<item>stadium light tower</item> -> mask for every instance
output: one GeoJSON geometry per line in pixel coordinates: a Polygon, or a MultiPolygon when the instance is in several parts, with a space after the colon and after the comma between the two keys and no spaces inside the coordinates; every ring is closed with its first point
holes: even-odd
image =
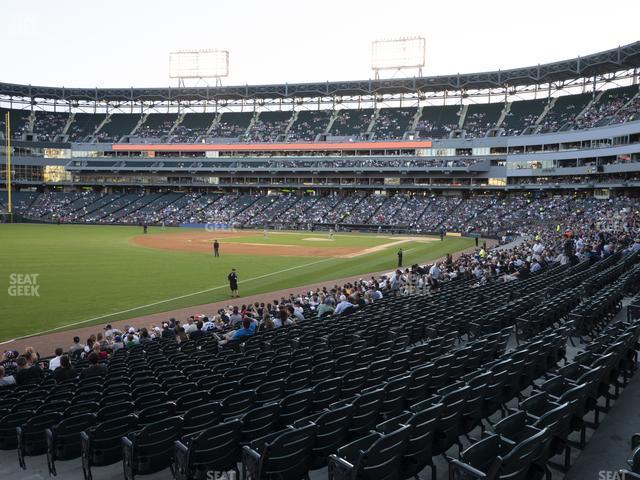
{"type": "Polygon", "coordinates": [[[202,81],[208,85],[208,80],[214,79],[216,86],[222,85],[222,79],[228,77],[229,73],[229,50],[205,49],[207,50],[183,50],[170,52],[169,57],[169,79],[177,79],[180,87],[184,87],[186,80],[202,81]]]}
{"type": "Polygon", "coordinates": [[[394,76],[406,70],[405,77],[412,72],[418,76],[422,76],[422,70],[425,65],[426,51],[426,41],[424,37],[416,36],[409,36],[392,39],[376,40],[371,43],[371,67],[375,75],[375,79],[380,79],[380,71],[394,71],[394,76]]]}

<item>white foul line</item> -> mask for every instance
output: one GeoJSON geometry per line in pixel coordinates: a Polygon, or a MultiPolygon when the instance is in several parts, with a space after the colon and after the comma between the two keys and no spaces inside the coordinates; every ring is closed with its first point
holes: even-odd
{"type": "MultiPolygon", "coordinates": [[[[227,284],[171,298],[124,310],[91,318],[61,326],[51,329],[19,337],[9,340],[0,343],[1,346],[18,340],[50,333],[70,327],[126,313],[173,301],[217,290],[228,286],[227,284]]],[[[297,269],[314,265],[336,259],[331,257],[305,264],[296,266],[244,280],[240,280],[238,283],[245,283],[297,269]]]]}

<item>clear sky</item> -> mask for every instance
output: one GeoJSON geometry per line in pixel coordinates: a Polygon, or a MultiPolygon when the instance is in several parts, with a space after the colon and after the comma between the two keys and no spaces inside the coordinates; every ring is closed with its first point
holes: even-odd
{"type": "Polygon", "coordinates": [[[166,86],[175,82],[168,79],[168,53],[173,50],[216,48],[230,50],[230,76],[224,84],[249,84],[362,79],[370,78],[370,41],[412,34],[427,37],[427,57],[423,75],[458,73],[510,68],[576,57],[640,40],[640,0],[597,2],[590,0],[539,0],[535,1],[507,0],[436,2],[425,0],[321,0],[240,0],[230,1],[200,0],[57,0],[4,1],[0,15],[0,81],[39,85],[99,87],[166,86]]]}

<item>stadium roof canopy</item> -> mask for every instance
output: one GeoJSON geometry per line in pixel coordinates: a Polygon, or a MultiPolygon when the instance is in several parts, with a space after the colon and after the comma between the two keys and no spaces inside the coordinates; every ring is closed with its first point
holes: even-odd
{"type": "Polygon", "coordinates": [[[394,79],[263,85],[171,88],[75,88],[51,87],[0,83],[0,96],[30,98],[39,98],[64,101],[115,102],[161,102],[269,99],[286,99],[316,97],[362,96],[459,90],[499,88],[553,83],[608,74],[640,67],[640,41],[621,47],[569,60],[521,68],[488,72],[394,79]]]}

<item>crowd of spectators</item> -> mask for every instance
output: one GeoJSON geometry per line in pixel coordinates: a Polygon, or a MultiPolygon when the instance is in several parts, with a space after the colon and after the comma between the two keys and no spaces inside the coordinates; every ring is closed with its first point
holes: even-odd
{"type": "Polygon", "coordinates": [[[432,199],[430,196],[411,196],[393,215],[386,218],[391,226],[407,225],[410,230],[418,230],[420,227],[420,219],[430,204],[432,199]]]}
{"type": "Polygon", "coordinates": [[[399,140],[403,139],[405,132],[409,131],[413,120],[416,114],[416,108],[384,108],[380,109],[373,128],[374,138],[378,139],[395,140],[399,140]]]}
{"type": "MultiPolygon", "coordinates": [[[[314,141],[318,135],[324,133],[334,112],[330,110],[300,110],[288,133],[289,112],[264,112],[252,123],[253,112],[227,112],[215,123],[211,113],[190,113],[194,117],[175,125],[179,114],[151,113],[135,132],[135,136],[161,139],[171,143],[192,143],[198,141],[211,126],[210,137],[235,139],[252,142],[273,142],[280,138],[290,142],[314,141]],[[287,114],[262,120],[261,116],[275,113],[287,114]]],[[[595,95],[591,93],[577,94],[560,97],[544,116],[536,130],[541,133],[570,129],[580,129],[637,120],[640,113],[640,98],[636,87],[620,87],[603,91],[600,101],[589,103],[595,95]]],[[[375,140],[400,140],[411,130],[416,113],[416,107],[372,109],[342,109],[336,116],[328,135],[363,137],[375,116],[371,131],[375,140]]],[[[28,110],[13,110],[13,139],[23,139],[25,133],[35,133],[39,141],[54,141],[63,131],[70,117],[68,112],[37,111],[33,114],[28,110]]],[[[98,142],[118,142],[122,136],[130,134],[136,122],[125,118],[131,115],[114,115],[106,126],[96,133],[104,118],[104,114],[95,114],[95,119],[91,119],[91,114],[82,113],[70,126],[69,133],[72,140],[79,141],[93,135],[98,142]]],[[[459,126],[456,119],[449,116],[425,115],[414,125],[419,138],[446,138],[459,126]]],[[[514,108],[520,101],[512,102],[512,107],[521,117],[515,118],[513,113],[507,114],[508,123],[501,135],[519,135],[529,126],[533,127],[540,116],[539,112],[532,113],[525,108],[514,108]]],[[[464,125],[465,135],[471,138],[484,137],[488,130],[496,126],[496,118],[489,118],[485,110],[468,113],[464,125]]]]}
{"type": "Polygon", "coordinates": [[[451,132],[458,128],[458,122],[450,122],[442,124],[439,124],[432,119],[420,119],[416,125],[416,132],[420,138],[449,138],[451,132]]]}
{"type": "Polygon", "coordinates": [[[288,210],[279,212],[272,218],[276,223],[297,226],[300,228],[304,228],[311,224],[316,222],[316,219],[321,218],[322,213],[327,209],[332,208],[331,201],[338,202],[338,198],[331,196],[302,196],[288,210]]]}
{"type": "Polygon", "coordinates": [[[323,159],[313,160],[276,159],[270,160],[244,162],[240,161],[231,163],[210,164],[206,165],[228,168],[249,169],[253,170],[260,169],[297,169],[304,168],[321,170],[335,168],[410,168],[414,167],[425,168],[436,168],[467,167],[478,162],[477,158],[470,157],[457,159],[427,158],[400,159],[396,158],[377,158],[373,157],[352,159],[348,158],[338,158],[324,157],[323,159]]]}
{"type": "Polygon", "coordinates": [[[253,114],[248,113],[241,116],[241,115],[228,116],[224,114],[220,117],[219,121],[213,125],[208,135],[213,138],[241,138],[246,132],[253,114]]]}
{"type": "Polygon", "coordinates": [[[608,124],[616,114],[620,110],[630,101],[637,91],[636,87],[635,92],[630,89],[616,89],[604,92],[601,96],[600,101],[594,102],[573,122],[572,129],[582,129],[591,128],[608,124]]]}
{"type": "Polygon", "coordinates": [[[38,134],[38,141],[54,141],[57,135],[61,135],[69,119],[69,114],[67,113],[43,111],[44,112],[36,112],[35,115],[33,125],[33,133],[38,134]]]}
{"type": "Polygon", "coordinates": [[[285,212],[289,212],[292,207],[297,204],[300,199],[304,197],[288,194],[286,195],[279,195],[267,197],[269,201],[266,205],[262,206],[259,210],[252,212],[252,217],[245,222],[246,225],[259,228],[265,226],[263,225],[282,223],[277,221],[285,212]]]}
{"type": "Polygon", "coordinates": [[[616,124],[640,120],[640,93],[637,93],[632,100],[622,108],[616,112],[616,114],[610,120],[609,124],[616,124]]]}
{"type": "MultiPolygon", "coordinates": [[[[16,198],[15,211],[29,218],[57,223],[67,222],[146,225],[217,224],[232,227],[273,228],[295,228],[309,230],[316,228],[338,228],[358,225],[420,233],[444,231],[466,233],[480,233],[496,236],[526,223],[554,220],[570,213],[595,200],[588,196],[521,193],[466,196],[406,195],[365,194],[314,196],[289,194],[271,195],[223,193],[157,193],[149,194],[141,193],[100,195],[94,192],[49,192],[16,198]]],[[[527,183],[535,182],[536,178],[526,178],[527,183]]],[[[627,182],[635,179],[626,175],[627,182]]]]}
{"type": "Polygon", "coordinates": [[[483,137],[486,135],[487,131],[495,126],[495,123],[489,122],[486,120],[487,114],[486,112],[475,112],[466,115],[464,127],[466,137],[474,138],[483,137]]]}
{"type": "Polygon", "coordinates": [[[418,222],[423,231],[434,231],[444,222],[451,218],[453,213],[464,200],[460,197],[448,197],[434,197],[427,208],[423,213],[418,222]]]}
{"type": "Polygon", "coordinates": [[[264,114],[260,115],[256,121],[251,126],[243,140],[247,142],[266,143],[277,141],[280,136],[284,137],[288,125],[291,119],[292,112],[272,112],[270,117],[264,114]]]}
{"type": "MultiPolygon", "coordinates": [[[[508,180],[510,184],[526,185],[533,184],[538,185],[561,184],[580,184],[582,185],[590,183],[596,184],[609,183],[635,182],[640,181],[640,176],[631,172],[623,172],[621,173],[616,173],[593,175],[592,177],[568,176],[557,176],[549,177],[545,176],[537,177],[513,177],[508,180]]],[[[620,159],[609,163],[625,163],[625,160],[620,159]]]]}
{"type": "Polygon", "coordinates": [[[150,114],[147,118],[146,122],[139,126],[135,133],[135,137],[150,138],[156,138],[161,139],[167,136],[178,119],[178,114],[150,114]],[[157,115],[159,118],[153,118],[157,115]]]}
{"type": "Polygon", "coordinates": [[[587,94],[582,94],[574,96],[558,97],[552,106],[543,116],[535,133],[545,133],[554,132],[567,129],[578,115],[579,115],[592,99],[591,95],[587,94]]]}
{"type": "Polygon", "coordinates": [[[372,195],[365,197],[349,212],[349,216],[345,220],[346,222],[354,224],[366,224],[370,220],[386,201],[388,197],[381,195],[372,195]]]}
{"type": "Polygon", "coordinates": [[[361,135],[367,132],[370,123],[375,114],[374,109],[369,109],[355,110],[345,109],[340,111],[335,118],[330,130],[329,134],[333,136],[355,136],[362,139],[361,135]]]}
{"type": "Polygon", "coordinates": [[[332,115],[332,111],[326,110],[321,110],[313,111],[305,110],[298,112],[296,121],[292,125],[287,135],[287,141],[292,142],[309,142],[314,141],[319,134],[325,133],[332,115]]]}
{"type": "MultiPolygon", "coordinates": [[[[334,225],[334,224],[347,222],[353,211],[357,208],[358,204],[366,198],[366,195],[355,195],[346,197],[344,197],[330,209],[318,212],[320,214],[318,223],[334,225]]],[[[321,205],[316,204],[315,209],[317,212],[320,206],[321,205]]]]}
{"type": "MultiPolygon", "coordinates": [[[[83,343],[77,336],[68,348],[58,347],[53,358],[44,362],[33,348],[27,348],[23,353],[7,350],[0,362],[0,385],[37,383],[44,377],[44,369],[50,369],[57,381],[99,374],[100,362],[118,349],[127,348],[162,337],[182,343],[197,340],[208,334],[218,342],[238,341],[259,331],[296,325],[308,319],[347,313],[385,297],[419,293],[428,294],[449,282],[467,281],[471,287],[492,282],[506,282],[525,278],[551,266],[608,257],[616,252],[640,250],[640,213],[635,208],[635,199],[624,197],[602,200],[566,196],[534,199],[503,199],[485,200],[477,205],[497,218],[512,209],[525,214],[509,217],[515,226],[509,234],[505,234],[500,245],[490,248],[484,242],[474,249],[454,258],[450,255],[431,264],[402,267],[385,275],[307,290],[271,301],[229,305],[216,311],[195,314],[182,321],[171,318],[161,324],[142,327],[127,325],[120,329],[107,325],[104,330],[88,337],[83,343]],[[78,373],[72,366],[72,360],[86,360],[88,366],[78,373]]],[[[454,204],[451,199],[443,203],[434,198],[429,204],[454,204]]],[[[412,199],[396,198],[393,203],[408,202],[412,199]]]]}
{"type": "Polygon", "coordinates": [[[392,225],[396,218],[396,217],[406,203],[408,198],[406,195],[399,194],[391,197],[382,197],[384,200],[379,206],[373,215],[369,218],[369,222],[381,225],[392,225]]]}

